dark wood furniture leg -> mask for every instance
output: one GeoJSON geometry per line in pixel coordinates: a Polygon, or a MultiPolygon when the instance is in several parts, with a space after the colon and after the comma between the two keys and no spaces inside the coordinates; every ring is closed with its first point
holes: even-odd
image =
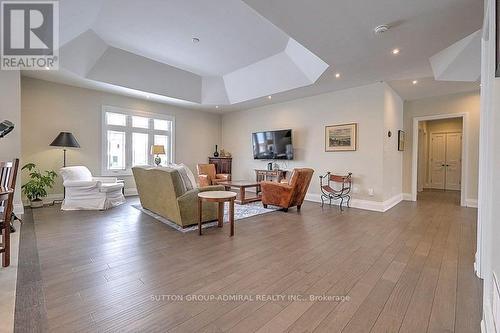
{"type": "Polygon", "coordinates": [[[202,235],[202,199],[199,198],[198,201],[198,206],[199,220],[198,227],[199,235],[202,235]]]}
{"type": "Polygon", "coordinates": [[[233,199],[231,199],[229,205],[229,211],[230,229],[230,236],[234,236],[234,206],[235,200],[233,199]]]}
{"type": "Polygon", "coordinates": [[[2,254],[2,266],[7,268],[10,264],[10,216],[6,216],[6,220],[4,221],[3,236],[3,241],[4,251],[2,254]]]}
{"type": "Polygon", "coordinates": [[[218,205],[218,227],[221,228],[223,227],[224,211],[224,202],[219,202],[218,205]]]}
{"type": "Polygon", "coordinates": [[[7,191],[6,188],[4,192],[1,187],[2,192],[0,195],[0,203],[2,203],[4,208],[1,225],[2,245],[0,249],[2,256],[2,267],[8,267],[10,264],[10,224],[12,212],[13,202],[12,204],[14,194],[13,191],[7,191]]]}

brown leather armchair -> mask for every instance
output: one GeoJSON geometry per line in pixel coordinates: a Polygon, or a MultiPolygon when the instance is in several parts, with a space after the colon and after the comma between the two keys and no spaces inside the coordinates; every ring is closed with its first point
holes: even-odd
{"type": "Polygon", "coordinates": [[[290,207],[297,206],[298,211],[300,209],[305,197],[308,188],[311,181],[314,170],[309,168],[299,168],[294,169],[290,180],[288,183],[281,183],[265,181],[260,183],[262,194],[262,203],[266,209],[268,205],[272,205],[282,207],[286,212],[290,207]]]}
{"type": "Polygon", "coordinates": [[[217,183],[231,180],[231,174],[216,174],[215,164],[197,164],[197,168],[199,183],[200,188],[201,187],[213,185],[219,184],[217,183]]]}

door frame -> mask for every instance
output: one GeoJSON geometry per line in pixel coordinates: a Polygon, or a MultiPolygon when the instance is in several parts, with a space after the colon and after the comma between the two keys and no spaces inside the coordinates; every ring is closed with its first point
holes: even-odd
{"type": "Polygon", "coordinates": [[[465,207],[467,204],[466,196],[468,188],[468,156],[467,154],[469,145],[468,136],[468,113],[454,113],[452,114],[446,114],[423,116],[413,118],[412,145],[412,168],[411,191],[411,201],[417,201],[417,187],[418,165],[418,130],[419,122],[433,120],[456,118],[462,118],[462,157],[461,180],[461,198],[460,205],[465,207]]]}

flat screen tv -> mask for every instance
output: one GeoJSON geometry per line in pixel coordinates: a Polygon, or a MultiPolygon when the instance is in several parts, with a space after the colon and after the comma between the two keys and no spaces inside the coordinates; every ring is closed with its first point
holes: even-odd
{"type": "Polygon", "coordinates": [[[253,149],[254,159],[271,160],[280,159],[289,160],[293,160],[292,132],[291,128],[286,130],[281,130],[261,132],[253,133],[252,136],[253,149]]]}

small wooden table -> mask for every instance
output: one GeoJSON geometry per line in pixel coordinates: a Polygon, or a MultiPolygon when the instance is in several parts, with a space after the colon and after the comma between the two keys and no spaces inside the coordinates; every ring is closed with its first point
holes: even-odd
{"type": "Polygon", "coordinates": [[[260,185],[259,182],[243,180],[237,180],[231,181],[220,182],[217,184],[225,186],[226,191],[230,191],[231,188],[237,188],[239,191],[239,197],[235,201],[236,203],[241,204],[246,204],[251,202],[260,201],[262,197],[258,193],[260,189],[259,188],[260,185]],[[246,195],[246,188],[256,187],[256,195],[247,199],[246,195]]]}
{"type": "Polygon", "coordinates": [[[224,209],[224,203],[229,201],[229,210],[230,232],[230,236],[234,236],[234,204],[236,196],[236,193],[228,191],[206,191],[198,193],[198,201],[199,221],[198,225],[199,235],[202,235],[202,205],[203,201],[210,202],[218,202],[218,227],[223,227],[224,209]]]}

